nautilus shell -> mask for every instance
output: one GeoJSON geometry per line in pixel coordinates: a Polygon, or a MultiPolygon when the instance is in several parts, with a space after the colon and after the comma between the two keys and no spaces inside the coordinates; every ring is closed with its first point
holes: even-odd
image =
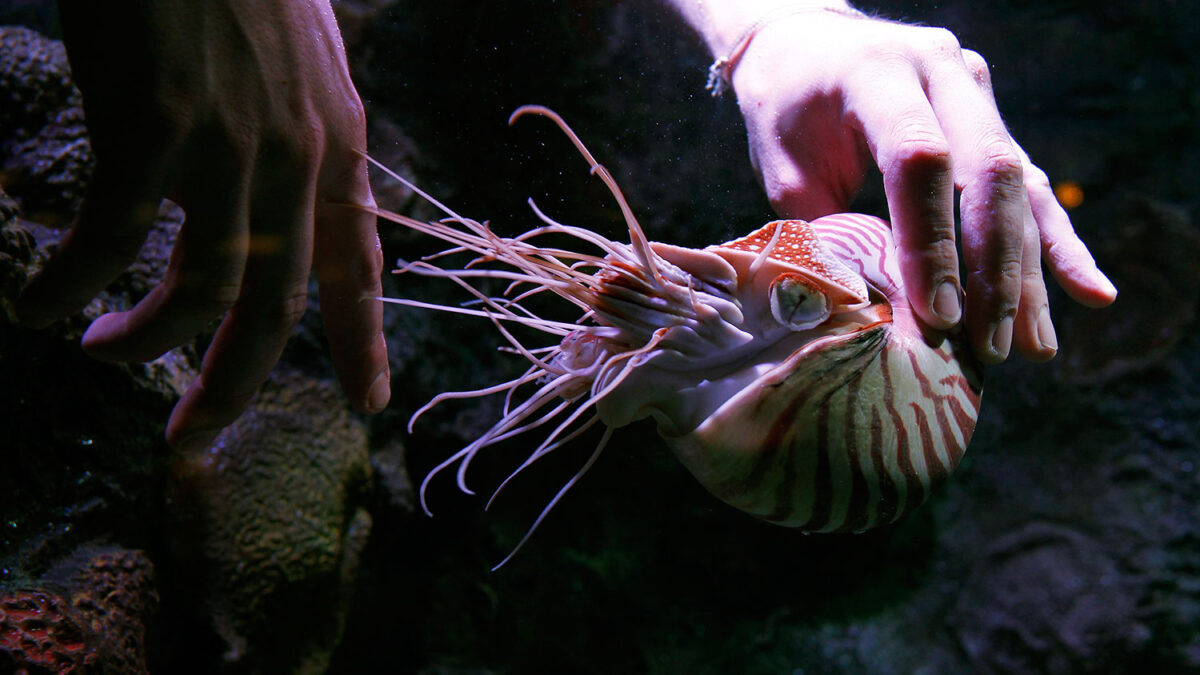
{"type": "MultiPolygon", "coordinates": [[[[518,471],[599,423],[607,428],[600,445],[550,506],[593,464],[614,429],[648,417],[683,464],[717,498],[758,518],[812,532],[858,531],[893,522],[925,500],[932,488],[954,470],[969,443],[980,405],[982,373],[958,337],[923,327],[911,312],[898,271],[890,228],[884,220],[860,214],[836,214],[812,221],[776,220],[739,239],[699,250],[647,241],[614,181],[558,116],[544,108],[526,106],[513,115],[543,114],[558,123],[613,192],[630,227],[630,244],[613,242],[589,230],[556,222],[530,202],[542,225],[515,237],[499,237],[489,226],[459,215],[412,187],[444,211],[448,218],[428,223],[380,210],[379,215],[450,243],[451,249],[421,261],[400,263],[399,272],[449,278],[474,295],[474,306],[435,308],[488,317],[530,368],[512,381],[474,391],[442,393],[421,410],[450,398],[505,394],[504,416],[487,432],[434,469],[421,488],[437,473],[457,464],[461,489],[469,462],[482,448],[530,431],[549,429],[518,471]],[[574,323],[543,319],[521,305],[530,294],[551,292],[579,307],[581,317],[574,323]],[[551,344],[536,349],[521,343],[505,325],[523,323],[551,336],[551,344]],[[489,296],[468,282],[473,278],[497,278],[512,282],[502,297],[489,296]],[[574,236],[585,252],[539,244],[548,234],[574,236]],[[442,266],[446,255],[471,254],[475,259],[457,269],[442,266]]],[[[385,300],[412,306],[432,306],[406,299],[385,300]]]]}

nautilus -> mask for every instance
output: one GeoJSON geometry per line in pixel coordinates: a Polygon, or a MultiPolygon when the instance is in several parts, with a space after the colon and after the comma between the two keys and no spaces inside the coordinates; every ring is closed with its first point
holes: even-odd
{"type": "Polygon", "coordinates": [[[596,160],[561,117],[542,106],[524,106],[509,121],[530,113],[548,117],[562,129],[613,195],[628,225],[630,243],[614,242],[586,228],[560,223],[529,202],[541,225],[513,237],[500,236],[487,224],[459,215],[396,174],[391,174],[440,209],[447,217],[430,223],[379,209],[377,215],[449,243],[448,249],[419,261],[400,261],[397,272],[449,279],[473,298],[460,306],[435,305],[404,298],[380,298],[388,302],[485,317],[529,367],[513,380],[475,390],[438,394],[412,417],[448,399],[503,395],[502,417],[488,430],[432,470],[421,485],[421,503],[430,479],[456,465],[459,488],[470,493],[464,478],[473,457],[489,446],[534,431],[543,435],[514,475],[599,424],[604,428],[600,442],[576,475],[554,497],[533,526],[595,462],[615,429],[651,417],[661,438],[699,482],[719,499],[760,519],[810,532],[857,532],[893,522],[920,504],[953,471],[965,452],[979,413],[983,373],[958,335],[928,329],[913,316],[899,272],[890,227],[882,219],[860,214],[836,214],[810,221],[777,219],[738,239],[701,249],[648,241],[610,172],[596,160]],[[577,321],[550,320],[527,308],[529,297],[549,292],[579,308],[577,321]],[[551,337],[549,346],[528,347],[508,328],[515,323],[551,337]],[[499,279],[506,288],[499,296],[483,292],[476,279],[499,279]],[[550,234],[579,243],[579,251],[545,243],[550,234]],[[472,259],[456,268],[444,262],[459,253],[472,259]]]}

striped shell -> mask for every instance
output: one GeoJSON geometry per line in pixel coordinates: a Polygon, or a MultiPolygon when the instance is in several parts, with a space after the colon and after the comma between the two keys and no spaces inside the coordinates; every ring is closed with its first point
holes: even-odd
{"type": "Polygon", "coordinates": [[[504,415],[492,428],[435,468],[421,485],[422,506],[428,482],[441,471],[457,464],[459,487],[468,493],[464,475],[473,456],[488,446],[538,428],[551,429],[513,475],[600,422],[606,429],[601,442],[578,473],[552,500],[534,526],[595,461],[614,429],[650,417],[683,464],[716,497],[759,518],[808,531],[859,531],[894,521],[923,501],[934,486],[954,469],[969,443],[980,405],[981,373],[958,338],[923,328],[912,315],[897,269],[890,227],[879,218],[844,213],[812,221],[777,220],[740,239],[699,250],[647,241],[613,179],[557,115],[544,108],[526,106],[512,117],[530,113],[550,117],[564,130],[612,192],[629,224],[630,244],[614,242],[584,228],[558,223],[529,202],[544,225],[514,237],[500,237],[486,224],[459,215],[392,173],[447,214],[446,220],[426,223],[382,210],[378,215],[448,242],[450,249],[422,261],[401,263],[398,272],[451,279],[473,295],[475,307],[450,307],[391,297],[383,301],[487,317],[530,367],[514,380],[474,391],[441,393],[413,416],[446,399],[505,394],[504,415]],[[549,291],[577,306],[582,315],[573,323],[539,317],[520,303],[530,295],[549,291]],[[554,336],[549,346],[529,348],[504,326],[515,322],[554,336]],[[473,278],[503,279],[512,283],[501,297],[488,296],[468,282],[473,278]],[[538,244],[549,234],[573,236],[592,253],[538,244]],[[440,266],[445,258],[462,252],[476,256],[459,269],[440,266]]]}
{"type": "MultiPolygon", "coordinates": [[[[892,522],[924,501],[933,487],[952,472],[965,451],[975,425],[980,404],[981,374],[962,341],[921,327],[911,312],[899,275],[889,226],[877,217],[843,213],[812,221],[778,221],[739,241],[711,250],[727,258],[735,257],[726,248],[746,249],[745,242],[765,238],[774,226],[790,231],[811,231],[822,250],[868,283],[872,305],[854,314],[864,317],[851,329],[809,341],[712,412],[695,428],[666,438],[681,460],[710,492],[735,507],[769,521],[810,531],[859,531],[892,522]]],[[[777,246],[772,257],[803,269],[810,247],[777,246]]]]}

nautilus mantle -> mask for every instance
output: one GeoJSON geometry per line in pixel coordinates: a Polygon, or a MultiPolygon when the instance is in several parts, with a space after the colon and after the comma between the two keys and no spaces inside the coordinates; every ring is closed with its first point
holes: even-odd
{"type": "Polygon", "coordinates": [[[472,458],[485,447],[533,431],[543,436],[514,474],[598,424],[604,428],[602,439],[582,468],[547,506],[548,511],[596,460],[614,429],[649,417],[682,463],[717,498],[758,518],[811,532],[860,531],[893,522],[923,502],[935,486],[955,469],[969,442],[979,413],[982,373],[958,335],[930,330],[912,315],[899,272],[890,227],[882,219],[860,214],[836,214],[811,221],[775,220],[739,239],[697,250],[647,240],[610,173],[596,161],[562,119],[546,108],[526,106],[512,115],[539,114],[555,120],[611,190],[629,225],[630,243],[613,242],[585,228],[560,223],[529,202],[541,225],[511,238],[497,235],[489,225],[461,216],[411,185],[447,215],[442,221],[423,222],[380,209],[378,215],[449,243],[449,249],[421,261],[400,262],[398,272],[450,279],[473,297],[464,306],[439,306],[396,297],[384,301],[480,316],[491,321],[512,351],[528,361],[528,369],[514,380],[473,391],[440,393],[414,416],[447,399],[503,394],[503,416],[491,429],[436,467],[426,478],[420,494],[436,474],[457,464],[458,486],[469,493],[464,476],[472,458]],[[538,316],[522,304],[529,296],[550,292],[578,307],[578,321],[555,321],[538,316]],[[508,326],[522,324],[550,337],[549,345],[525,345],[508,326]],[[502,296],[487,295],[470,282],[479,278],[509,281],[502,296]],[[572,237],[583,251],[561,247],[561,235],[572,237]],[[446,263],[456,254],[471,258],[456,269],[446,263]]]}

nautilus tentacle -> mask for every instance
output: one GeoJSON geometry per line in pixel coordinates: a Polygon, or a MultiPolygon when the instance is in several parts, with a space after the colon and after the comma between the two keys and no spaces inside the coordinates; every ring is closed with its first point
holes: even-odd
{"type": "MultiPolygon", "coordinates": [[[[451,248],[417,262],[401,262],[398,272],[450,279],[470,294],[473,306],[450,307],[385,297],[388,302],[482,316],[489,319],[529,369],[509,382],[473,391],[442,393],[413,416],[446,399],[504,394],[504,415],[491,429],[438,465],[421,485],[421,502],[431,477],[456,465],[459,485],[466,492],[465,474],[472,458],[488,446],[540,429],[547,433],[516,472],[564,445],[598,422],[607,426],[601,448],[613,429],[648,417],[685,466],[719,499],[760,518],[809,531],[859,531],[892,522],[917,505],[956,467],[970,439],[980,407],[981,372],[957,336],[924,328],[911,313],[897,267],[890,229],[880,218],[842,213],[809,221],[776,220],[739,239],[698,250],[647,240],[610,173],[596,161],[562,119],[543,107],[524,107],[512,115],[536,114],[550,117],[566,133],[614,195],[629,226],[630,244],[613,242],[585,228],[561,224],[529,202],[543,225],[514,237],[499,236],[488,224],[462,217],[409,184],[446,214],[446,220],[427,223],[378,209],[377,215],[446,241],[451,248]],[[529,295],[551,292],[580,309],[577,322],[544,319],[521,304],[529,295]],[[525,345],[504,325],[517,323],[549,335],[553,343],[536,349],[525,345]],[[503,279],[511,284],[502,296],[487,295],[469,283],[478,278],[503,279]],[[583,251],[540,244],[548,234],[571,236],[583,251]],[[445,262],[459,253],[473,258],[456,269],[445,262]]],[[[553,502],[595,461],[599,447],[553,502]]]]}

